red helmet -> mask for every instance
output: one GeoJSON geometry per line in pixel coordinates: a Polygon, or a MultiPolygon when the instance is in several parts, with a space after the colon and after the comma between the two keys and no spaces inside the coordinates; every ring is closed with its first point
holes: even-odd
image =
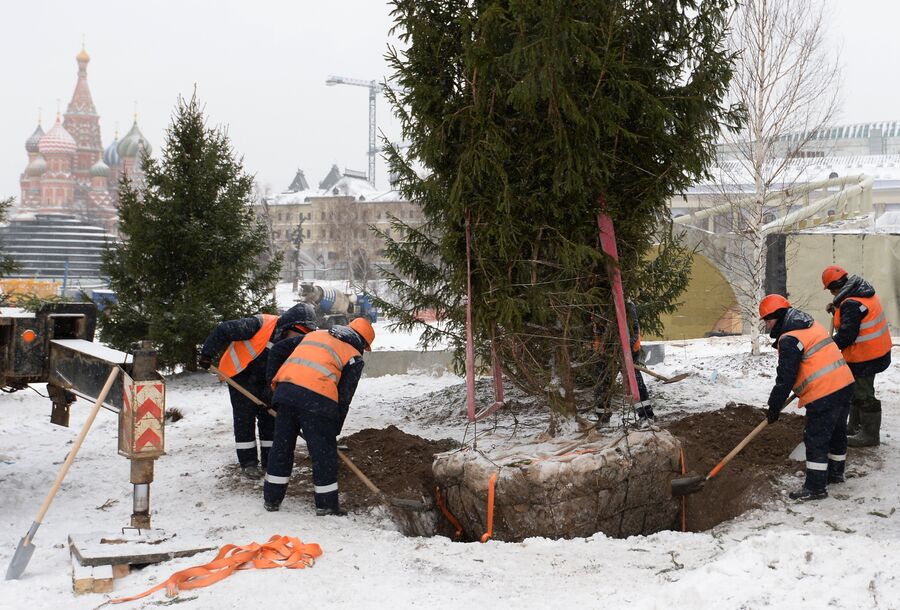
{"type": "Polygon", "coordinates": [[[769,294],[763,298],[759,305],[759,315],[760,319],[763,319],[779,310],[791,307],[790,303],[784,296],[776,294],[769,294]]]}
{"type": "Polygon", "coordinates": [[[822,282],[825,289],[828,289],[829,285],[847,275],[847,272],[840,266],[833,265],[825,268],[825,269],[822,273],[822,282]]]}
{"type": "Polygon", "coordinates": [[[371,351],[371,345],[375,337],[375,331],[369,319],[365,317],[359,317],[354,319],[349,323],[349,327],[361,335],[366,343],[365,350],[367,351],[371,351]]]}

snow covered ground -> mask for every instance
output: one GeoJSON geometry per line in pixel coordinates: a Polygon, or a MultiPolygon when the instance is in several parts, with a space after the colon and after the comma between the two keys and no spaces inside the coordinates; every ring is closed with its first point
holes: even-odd
{"type": "MultiPolygon", "coordinates": [[[[883,444],[866,464],[849,464],[869,473],[832,488],[830,499],[807,505],[778,500],[704,533],[668,532],[616,541],[602,535],[572,540],[529,539],[521,543],[460,544],[444,538],[404,538],[381,511],[338,518],[315,518],[310,499],[289,497],[278,514],[263,511],[261,495],[235,492],[230,410],[225,388],[206,373],[176,375],[168,379],[168,406],[182,409],[185,418],[167,426],[167,455],[158,460],[151,495],[154,526],[217,546],[263,541],[276,533],[320,544],[325,552],[312,570],[244,570],[210,587],[182,593],[179,608],[248,608],[272,605],[343,608],[459,608],[503,606],[520,609],[556,607],[665,609],[786,608],[900,608],[900,476],[896,467],[900,462],[900,366],[878,377],[877,389],[884,406],[883,444]]],[[[71,532],[116,531],[130,520],[131,498],[127,460],[116,455],[116,419],[110,412],[102,410],[35,539],[36,551],[23,578],[17,581],[0,581],[0,608],[95,608],[110,596],[72,596],[66,535],[71,532]]],[[[0,566],[3,570],[33,519],[88,411],[87,401],[79,400],[73,408],[72,427],[66,430],[49,424],[49,401],[29,390],[0,398],[0,566]]],[[[653,368],[664,374],[691,372],[689,379],[670,386],[647,380],[660,414],[721,408],[729,400],[763,405],[774,376],[774,353],[752,358],[743,337],[668,342],[666,362],[653,368]]],[[[405,431],[424,436],[462,438],[465,421],[446,426],[406,421],[405,402],[463,382],[459,377],[402,375],[363,379],[344,433],[396,423],[405,431]]],[[[210,560],[212,552],[148,567],[116,582],[115,596],[137,593],[167,578],[172,572],[210,560]]],[[[168,602],[161,591],[124,607],[153,608],[168,602]]],[[[800,479],[784,482],[786,492],[800,479]]]]}

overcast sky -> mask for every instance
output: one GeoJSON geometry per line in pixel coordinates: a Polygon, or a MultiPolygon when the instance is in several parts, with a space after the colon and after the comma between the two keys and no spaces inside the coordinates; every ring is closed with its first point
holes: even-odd
{"type": "MultiPolygon", "coordinates": [[[[385,54],[391,22],[388,4],[379,0],[305,1],[243,0],[159,0],[126,3],[103,0],[43,0],[4,3],[0,32],[3,72],[2,111],[0,115],[0,197],[20,195],[18,179],[27,162],[24,143],[36,125],[40,106],[45,131],[52,127],[57,107],[64,113],[77,81],[76,57],[83,39],[91,60],[87,71],[100,122],[104,146],[111,142],[117,125],[121,136],[130,129],[136,101],[139,125],[157,153],[178,95],[190,95],[195,84],[211,123],[227,126],[234,146],[244,157],[245,168],[277,193],[287,187],[299,166],[314,188],[333,164],[363,171],[367,170],[368,90],[351,86],[326,87],[325,80],[331,74],[367,80],[386,77],[385,54]]],[[[831,39],[842,48],[843,80],[843,122],[900,120],[900,82],[895,65],[900,53],[900,5],[893,0],[832,0],[831,39]]],[[[378,97],[378,128],[397,141],[400,129],[383,97],[378,97]]],[[[379,160],[376,175],[378,188],[388,188],[386,166],[379,160]]]]}

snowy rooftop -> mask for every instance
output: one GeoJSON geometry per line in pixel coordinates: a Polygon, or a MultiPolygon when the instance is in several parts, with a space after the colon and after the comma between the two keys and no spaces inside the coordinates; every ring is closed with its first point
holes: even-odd
{"type": "Polygon", "coordinates": [[[367,180],[353,176],[344,175],[334,185],[323,189],[311,189],[295,192],[287,192],[274,195],[269,202],[269,205],[292,205],[310,203],[310,198],[337,196],[350,196],[361,201],[403,201],[398,191],[392,189],[386,191],[377,189],[367,180]]]}
{"type": "MultiPolygon", "coordinates": [[[[792,186],[801,183],[823,180],[833,177],[864,175],[872,176],[875,180],[874,190],[900,187],[900,155],[861,155],[859,156],[841,156],[814,158],[794,159],[788,161],[782,179],[785,187],[792,186]]],[[[729,160],[709,169],[714,180],[705,180],[688,189],[686,194],[701,194],[721,192],[721,185],[725,185],[730,191],[751,192],[753,181],[746,162],[737,160],[729,160]]],[[[773,165],[780,165],[782,160],[773,160],[773,165]]]]}

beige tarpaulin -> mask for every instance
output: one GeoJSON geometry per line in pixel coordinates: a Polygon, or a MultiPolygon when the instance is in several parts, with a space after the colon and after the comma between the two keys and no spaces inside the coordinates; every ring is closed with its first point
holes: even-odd
{"type": "Polygon", "coordinates": [[[860,275],[873,285],[880,298],[893,335],[900,329],[900,250],[900,235],[888,234],[813,234],[801,233],[788,235],[785,249],[787,273],[786,282],[788,297],[792,304],[808,312],[827,328],[830,323],[830,316],[824,309],[833,297],[822,287],[821,274],[824,268],[832,264],[841,266],[851,274],[860,275]]]}

